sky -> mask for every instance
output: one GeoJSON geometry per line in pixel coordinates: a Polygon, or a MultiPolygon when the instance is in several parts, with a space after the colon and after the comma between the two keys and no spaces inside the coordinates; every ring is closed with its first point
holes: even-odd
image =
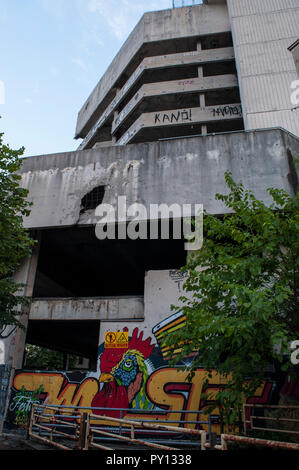
{"type": "Polygon", "coordinates": [[[74,140],[77,115],[82,106],[130,33],[145,12],[164,9],[172,7],[172,0],[0,0],[0,132],[4,132],[4,142],[14,149],[25,147],[24,156],[40,155],[75,150],[79,145],[81,140],[74,140]]]}

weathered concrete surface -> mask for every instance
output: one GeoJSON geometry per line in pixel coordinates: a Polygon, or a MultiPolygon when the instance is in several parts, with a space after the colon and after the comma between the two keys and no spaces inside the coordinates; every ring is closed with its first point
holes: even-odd
{"type": "Polygon", "coordinates": [[[225,75],[213,76],[188,79],[184,79],[158,83],[144,84],[135,94],[123,109],[116,117],[112,125],[112,134],[121,125],[128,116],[139,104],[142,100],[149,97],[170,95],[175,94],[179,95],[196,91],[201,92],[212,90],[218,90],[237,87],[238,85],[238,81],[236,76],[232,74],[227,74],[225,75]]]}
{"type": "Polygon", "coordinates": [[[117,142],[118,145],[123,145],[128,143],[138,134],[140,130],[146,128],[175,126],[180,124],[201,123],[239,119],[242,119],[242,109],[239,103],[225,105],[180,109],[169,110],[165,111],[148,113],[143,113],[133,124],[128,130],[117,142]]]}
{"type": "Polygon", "coordinates": [[[127,197],[127,206],[136,202],[144,204],[148,210],[150,204],[170,204],[177,203],[202,204],[208,212],[217,214],[226,211],[222,204],[214,199],[214,194],[226,192],[224,172],[230,170],[237,181],[242,180],[245,186],[253,190],[257,196],[267,203],[271,200],[265,188],[273,186],[293,191],[288,176],[290,172],[288,161],[288,148],[293,156],[299,154],[299,140],[279,129],[222,134],[123,146],[118,146],[57,154],[31,157],[25,159],[22,168],[22,185],[29,189],[29,198],[33,203],[31,214],[24,221],[26,228],[39,228],[68,226],[76,224],[88,225],[98,222],[92,211],[80,217],[80,204],[83,196],[96,186],[104,185],[106,190],[103,202],[117,207],[117,197],[123,195],[127,197]]]}
{"type": "Polygon", "coordinates": [[[222,5],[196,5],[196,6],[145,13],[115,57],[107,70],[79,112],[78,117],[76,131],[76,137],[85,137],[100,115],[115,96],[116,92],[113,88],[122,74],[133,59],[136,60],[136,68],[144,57],[137,58],[138,52],[143,44],[147,45],[154,42],[178,38],[196,37],[200,35],[210,35],[230,31],[230,27],[226,4],[222,5]]]}
{"type": "MultiPolygon", "coordinates": [[[[158,324],[162,320],[173,314],[173,312],[170,308],[171,304],[180,305],[178,298],[183,295],[188,297],[188,293],[183,290],[183,283],[186,277],[178,270],[154,270],[145,273],[144,306],[144,319],[142,323],[142,330],[144,333],[144,338],[151,337],[154,341],[156,340],[152,330],[154,325],[158,324]]],[[[113,331],[115,328],[115,323],[108,320],[102,320],[101,323],[99,345],[105,341],[105,332],[109,330],[113,331]]],[[[117,324],[120,330],[127,326],[127,322],[120,319],[117,324]]],[[[131,331],[136,327],[140,327],[140,322],[135,321],[129,324],[131,331]]]]}
{"type": "Polygon", "coordinates": [[[242,105],[244,117],[245,129],[251,129],[271,127],[282,127],[299,136],[299,111],[291,111],[294,106],[291,100],[291,83],[298,78],[294,62],[288,48],[298,37],[299,11],[299,0],[227,0],[228,9],[230,17],[242,105]]]}
{"type": "Polygon", "coordinates": [[[175,66],[194,65],[200,65],[212,62],[225,61],[234,59],[234,51],[232,47],[227,47],[225,48],[211,49],[200,51],[195,51],[151,57],[146,57],[137,68],[121,89],[117,93],[115,97],[101,115],[88,134],[78,147],[78,151],[89,147],[89,144],[95,134],[107,121],[112,115],[116,108],[125,97],[140,78],[145,71],[150,70],[171,68],[175,66]]]}
{"type": "Polygon", "coordinates": [[[143,296],[138,297],[104,298],[80,298],[34,299],[32,302],[29,315],[29,320],[96,320],[117,321],[122,320],[126,321],[133,320],[143,320],[144,316],[144,305],[143,296]]]}

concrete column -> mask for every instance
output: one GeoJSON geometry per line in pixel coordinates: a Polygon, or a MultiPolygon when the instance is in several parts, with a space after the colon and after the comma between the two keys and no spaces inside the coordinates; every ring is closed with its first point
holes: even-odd
{"type": "MultiPolygon", "coordinates": [[[[23,308],[21,317],[20,318],[20,322],[24,325],[25,330],[19,329],[8,338],[7,338],[6,342],[9,352],[6,357],[7,363],[11,363],[10,381],[8,391],[4,416],[6,416],[7,408],[9,401],[12,384],[16,369],[18,369],[22,367],[24,352],[26,338],[26,329],[28,325],[28,321],[30,309],[30,304],[27,308],[23,308]]],[[[34,283],[36,274],[40,243],[40,232],[36,231],[33,235],[33,239],[38,240],[32,251],[31,257],[24,259],[14,276],[14,282],[25,284],[24,290],[19,294],[31,297],[33,293],[34,283]]],[[[3,420],[0,420],[0,436],[3,428],[3,420]]]]}
{"type": "MultiPolygon", "coordinates": [[[[204,93],[200,93],[199,96],[199,100],[200,106],[201,108],[205,108],[205,95],[204,93]]],[[[201,133],[204,135],[208,134],[207,133],[207,125],[203,124],[201,127],[201,133]]],[[[199,66],[198,69],[198,78],[203,77],[203,66],[199,66]]],[[[200,51],[202,50],[202,45],[200,40],[198,40],[197,43],[197,50],[200,51]]]]}
{"type": "MultiPolygon", "coordinates": [[[[113,114],[113,123],[117,117],[119,113],[120,112],[116,109],[113,114]]],[[[116,136],[113,136],[112,134],[112,143],[115,144],[116,144],[117,140],[116,136]]],[[[117,88],[116,93],[117,94],[115,95],[116,97],[121,90],[120,88],[117,88]]]]}
{"type": "MultiPolygon", "coordinates": [[[[40,246],[40,240],[39,233],[33,237],[37,242],[33,249],[32,254],[30,258],[25,260],[22,271],[26,273],[26,279],[19,281],[26,284],[23,295],[30,297],[32,297],[33,291],[37,268],[38,258],[40,246]]],[[[15,338],[15,350],[13,356],[12,369],[17,369],[22,367],[26,337],[26,330],[19,329],[18,328],[15,338]]],[[[24,308],[20,320],[24,327],[27,329],[30,309],[30,305],[24,308]]],[[[17,280],[19,272],[17,273],[16,278],[17,280]]]]}

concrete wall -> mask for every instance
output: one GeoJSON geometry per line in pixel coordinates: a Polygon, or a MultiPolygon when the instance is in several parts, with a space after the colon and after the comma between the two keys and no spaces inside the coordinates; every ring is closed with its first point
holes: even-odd
{"type": "Polygon", "coordinates": [[[299,11],[299,0],[227,0],[232,30],[244,118],[246,129],[250,129],[274,127],[281,127],[285,128],[294,134],[299,136],[299,114],[291,111],[294,106],[291,101],[291,84],[297,77],[295,65],[288,48],[298,37],[299,11]]]}
{"type": "MultiPolygon", "coordinates": [[[[177,305],[181,304],[178,300],[179,296],[185,294],[182,286],[185,279],[178,270],[160,270],[156,271],[148,271],[145,276],[144,301],[144,319],[141,324],[132,322],[128,325],[128,323],[120,319],[117,323],[117,329],[122,329],[127,326],[129,326],[129,333],[131,334],[136,326],[137,327],[141,328],[144,333],[145,337],[150,337],[155,341],[155,337],[151,329],[162,320],[168,317],[173,313],[170,308],[171,304],[177,305]]],[[[108,330],[114,331],[115,327],[115,323],[108,320],[101,320],[100,339],[99,344],[104,343],[105,333],[108,330]]]]}
{"type": "Polygon", "coordinates": [[[97,221],[93,211],[80,215],[80,205],[82,197],[96,186],[105,185],[106,190],[103,202],[117,207],[117,196],[125,195],[127,199],[127,206],[135,202],[144,204],[148,210],[150,204],[168,204],[179,203],[202,204],[208,212],[217,214],[225,211],[224,205],[214,199],[214,194],[226,191],[224,172],[230,170],[237,181],[242,180],[245,186],[251,188],[257,197],[270,202],[266,187],[275,186],[292,192],[288,177],[289,171],[287,149],[290,148],[293,156],[299,153],[299,141],[280,129],[252,132],[240,132],[141,144],[119,146],[25,158],[22,169],[22,185],[29,189],[29,199],[34,203],[29,217],[25,218],[25,226],[29,228],[61,227],[77,224],[88,225],[97,221]]]}

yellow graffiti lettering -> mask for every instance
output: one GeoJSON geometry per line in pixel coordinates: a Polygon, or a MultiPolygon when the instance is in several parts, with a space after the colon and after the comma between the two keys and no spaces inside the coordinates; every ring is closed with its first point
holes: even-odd
{"type": "MultiPolygon", "coordinates": [[[[98,383],[96,379],[92,378],[87,378],[79,385],[76,383],[68,383],[63,387],[65,376],[59,373],[21,373],[16,375],[13,385],[16,390],[21,390],[22,386],[28,391],[35,391],[41,386],[43,387],[43,391],[47,394],[45,401],[47,405],[57,405],[89,407],[91,406],[91,402],[98,391],[98,383]]],[[[72,408],[64,412],[66,414],[71,412],[75,409],[72,408]]]]}

